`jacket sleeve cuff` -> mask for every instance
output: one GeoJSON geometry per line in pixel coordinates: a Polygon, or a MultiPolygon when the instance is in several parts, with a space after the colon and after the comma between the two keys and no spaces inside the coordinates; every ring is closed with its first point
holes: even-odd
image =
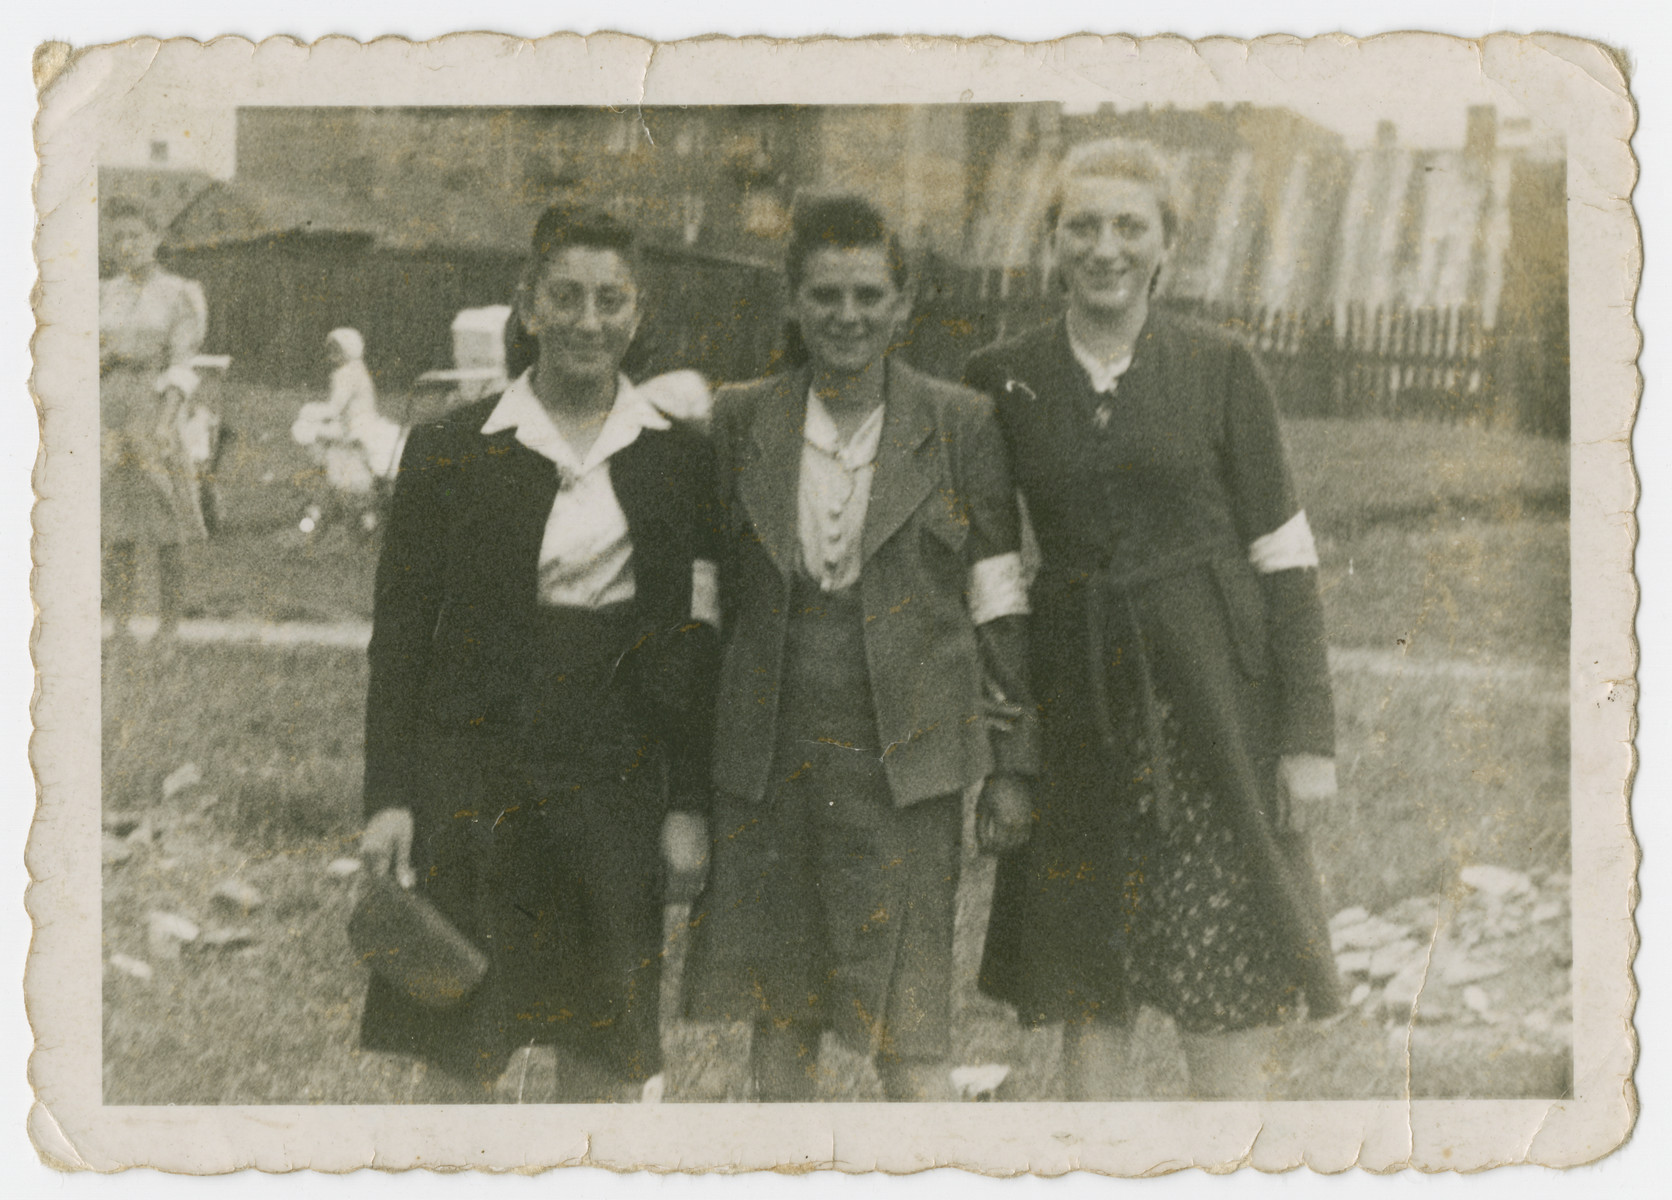
{"type": "Polygon", "coordinates": [[[1322,606],[1318,596],[1315,572],[1308,569],[1283,569],[1262,576],[1267,628],[1280,705],[1277,752],[1282,755],[1303,754],[1331,756],[1335,753],[1335,725],[1332,686],[1329,672],[1322,606]]]}
{"type": "Polygon", "coordinates": [[[992,774],[1034,777],[1040,773],[1041,763],[1039,724],[1037,714],[1030,711],[1017,720],[1009,730],[992,730],[989,739],[993,761],[992,774]]]}

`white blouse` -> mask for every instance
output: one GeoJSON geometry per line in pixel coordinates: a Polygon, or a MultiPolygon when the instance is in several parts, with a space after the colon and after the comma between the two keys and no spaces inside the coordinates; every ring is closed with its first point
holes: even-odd
{"type": "MultiPolygon", "coordinates": [[[[510,384],[481,430],[485,435],[512,429],[518,442],[557,465],[561,483],[544,531],[539,559],[539,600],[544,605],[596,609],[631,600],[635,594],[629,526],[610,481],[609,459],[635,441],[642,430],[666,430],[672,425],[624,375],[619,378],[616,400],[595,442],[582,457],[564,438],[532,390],[532,370],[510,384]]],[[[692,617],[718,625],[717,571],[713,563],[701,559],[694,565],[692,617]]]]}
{"type": "MultiPolygon", "coordinates": [[[[804,567],[824,592],[838,591],[857,583],[862,569],[862,538],[885,420],[885,406],[875,408],[845,443],[821,398],[811,388],[808,393],[798,497],[798,531],[804,567]]],[[[978,626],[1005,616],[1029,614],[1026,584],[1020,554],[1013,552],[982,559],[970,568],[966,596],[972,622],[978,626]]]]}
{"type": "Polygon", "coordinates": [[[879,404],[845,443],[823,401],[810,389],[808,393],[798,495],[798,529],[805,569],[826,593],[846,589],[858,580],[861,567],[861,540],[884,422],[885,407],[879,404]]]}

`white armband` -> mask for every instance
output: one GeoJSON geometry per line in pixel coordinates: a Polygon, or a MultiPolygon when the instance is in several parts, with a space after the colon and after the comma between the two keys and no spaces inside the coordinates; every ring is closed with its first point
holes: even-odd
{"type": "Polygon", "coordinates": [[[1031,613],[1020,553],[1012,552],[983,559],[970,568],[968,584],[968,605],[972,621],[977,627],[1004,616],[1027,615],[1031,613]]]}
{"type": "Polygon", "coordinates": [[[1254,540],[1249,547],[1249,560],[1259,574],[1270,574],[1291,569],[1317,568],[1319,564],[1315,541],[1303,509],[1275,531],[1254,540]]]}
{"type": "Polygon", "coordinates": [[[711,560],[695,559],[692,565],[692,584],[691,617],[716,629],[720,628],[721,620],[718,565],[711,560]]]}
{"type": "Polygon", "coordinates": [[[665,416],[672,419],[692,423],[706,428],[710,420],[713,404],[712,394],[703,376],[693,370],[679,370],[650,378],[636,385],[637,393],[665,416]]]}

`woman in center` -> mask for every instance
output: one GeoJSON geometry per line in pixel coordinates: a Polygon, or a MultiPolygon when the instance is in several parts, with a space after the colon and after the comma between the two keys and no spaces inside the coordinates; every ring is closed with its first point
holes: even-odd
{"type": "Polygon", "coordinates": [[[899,242],[870,203],[834,196],[798,208],[787,263],[791,312],[807,354],[802,365],[717,396],[713,424],[725,529],[721,574],[724,658],[717,701],[710,882],[693,909],[694,941],[687,969],[687,1016],[752,1024],[751,1068],[759,1100],[813,1100],[819,1037],[828,1028],[875,1061],[889,1100],[949,1100],[950,992],[963,791],[982,781],[981,825],[1011,827],[1027,808],[1036,751],[1029,719],[989,720],[994,697],[1018,711],[1024,704],[1025,634],[1017,510],[991,402],[975,392],[922,375],[890,354],[911,311],[908,273],[899,242]]]}

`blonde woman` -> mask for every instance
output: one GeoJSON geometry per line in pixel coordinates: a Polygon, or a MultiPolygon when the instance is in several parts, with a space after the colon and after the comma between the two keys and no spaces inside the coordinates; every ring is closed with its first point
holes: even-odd
{"type": "Polygon", "coordinates": [[[1291,824],[1291,807],[1325,801],[1335,792],[1333,712],[1316,578],[1317,554],[1288,469],[1271,390],[1247,347],[1223,332],[1158,311],[1151,296],[1177,236],[1179,222],[1165,162],[1145,143],[1103,142],[1079,148],[1066,163],[1049,215],[1051,244],[1068,302],[1066,316],[974,356],[965,381],[992,397],[1044,560],[1032,589],[1032,678],[1041,716],[1044,763],[1035,814],[1000,838],[1015,849],[1002,860],[980,980],[984,991],[1016,1006],[1025,1024],[1064,1023],[1064,1074],[1072,1100],[1131,1096],[1131,1022],[1142,1005],[1159,1009],[1179,1025],[1193,1092],[1202,1097],[1253,1098],[1269,1090],[1270,1029],[1304,1009],[1317,1018],[1336,1009],[1335,974],[1317,890],[1291,824]]]}

